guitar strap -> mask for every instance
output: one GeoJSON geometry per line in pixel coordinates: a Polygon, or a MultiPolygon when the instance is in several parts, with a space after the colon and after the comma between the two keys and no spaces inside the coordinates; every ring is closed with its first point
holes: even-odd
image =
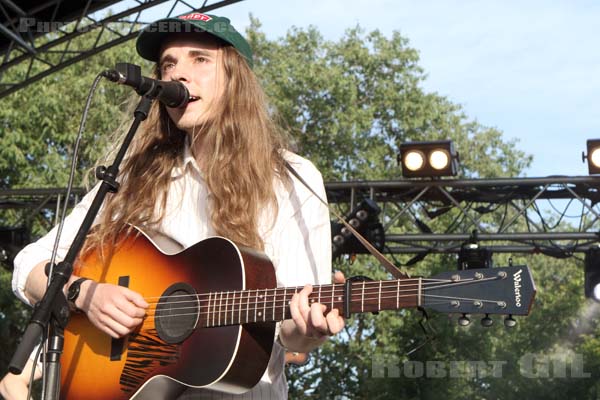
{"type": "Polygon", "coordinates": [[[356,238],[386,269],[391,275],[397,279],[405,279],[410,277],[401,271],[379,251],[365,238],[357,231],[336,211],[331,208],[328,203],[317,194],[299,174],[286,160],[285,162],[286,167],[290,172],[290,173],[300,181],[317,199],[327,207],[331,214],[333,214],[356,238]]]}

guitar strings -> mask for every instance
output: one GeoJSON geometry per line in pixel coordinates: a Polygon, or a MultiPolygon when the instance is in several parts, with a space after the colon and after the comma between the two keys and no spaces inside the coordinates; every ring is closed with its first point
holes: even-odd
{"type": "MultiPolygon", "coordinates": [[[[162,296],[144,297],[146,301],[153,299],[193,298],[195,300],[200,297],[205,297],[215,295],[215,297],[226,295],[228,300],[233,300],[244,299],[244,293],[249,293],[245,300],[259,298],[262,302],[262,297],[281,296],[285,292],[292,295],[303,289],[303,287],[290,287],[286,288],[251,289],[215,292],[196,294],[189,294],[162,296]],[[233,297],[228,296],[233,293],[233,297]],[[235,296],[240,293],[240,297],[235,296]],[[254,296],[250,295],[254,292],[254,296]]],[[[419,284],[417,279],[410,279],[410,281],[417,281],[413,284],[406,284],[406,280],[374,281],[356,282],[352,283],[352,287],[351,291],[379,291],[380,289],[407,290],[418,290],[419,284]],[[417,289],[410,289],[413,287],[417,289]]],[[[457,281],[436,279],[422,279],[421,287],[423,290],[428,289],[437,289],[452,286],[458,286],[467,284],[478,283],[494,280],[501,279],[500,277],[489,277],[491,278],[473,279],[457,281]]],[[[344,294],[344,284],[331,284],[327,285],[321,285],[309,295],[316,298],[320,292],[320,297],[325,297],[339,289],[340,295],[344,294]]],[[[149,301],[150,306],[160,304],[160,301],[149,301]]],[[[214,301],[214,299],[201,299],[200,302],[209,301],[214,301]]],[[[172,304],[177,302],[169,302],[172,304]]]]}
{"type": "MultiPolygon", "coordinates": [[[[231,313],[231,318],[228,318],[230,312],[225,313],[221,312],[219,316],[209,312],[198,312],[158,316],[144,320],[150,322],[154,319],[173,317],[192,316],[199,319],[200,323],[205,323],[204,327],[214,327],[232,325],[237,325],[252,322],[274,322],[280,320],[279,318],[276,318],[276,311],[280,312],[281,319],[285,319],[285,313],[288,308],[280,305],[275,305],[264,308],[241,310],[242,311],[262,311],[269,310],[261,315],[262,321],[254,315],[250,318],[241,319],[241,313],[238,309],[231,313]],[[201,318],[208,315],[208,318],[203,319],[201,318]],[[268,318],[271,314],[274,318],[268,318]]],[[[171,327],[182,326],[188,326],[187,321],[174,321],[169,323],[171,327]]],[[[429,301],[424,304],[429,306],[448,303],[439,299],[436,301],[429,301]]],[[[484,300],[478,300],[483,302],[498,303],[498,301],[484,300]]],[[[476,299],[460,298],[466,301],[474,301],[476,299]]],[[[371,312],[371,310],[361,311],[362,312],[371,312]]],[[[396,298],[394,296],[387,298],[396,298]]],[[[444,297],[442,296],[434,296],[437,297],[444,297]]]]}
{"type": "MultiPolygon", "coordinates": [[[[247,289],[242,291],[252,291],[259,290],[268,292],[269,291],[294,290],[300,291],[305,286],[297,286],[297,287],[254,289],[247,289]]],[[[423,286],[439,283],[440,282],[451,283],[456,282],[448,279],[435,279],[423,278],[421,279],[423,286]]],[[[388,281],[365,281],[365,286],[379,285],[379,282],[383,282],[383,284],[392,284],[397,285],[398,280],[390,280],[388,281]]],[[[407,281],[415,282],[414,285],[418,286],[419,279],[404,279],[399,281],[401,282],[401,286],[408,286],[411,284],[407,281]]],[[[337,284],[312,285],[316,287],[327,288],[335,286],[336,287],[343,288],[346,284],[341,283],[337,284]]],[[[353,282],[352,284],[353,288],[361,287],[363,286],[363,282],[353,282]]],[[[146,300],[157,299],[161,299],[163,296],[149,296],[144,298],[146,300]]],[[[465,281],[457,281],[461,283],[465,281]]],[[[220,292],[212,292],[215,293],[222,293],[220,292]]],[[[183,296],[190,296],[188,295],[180,295],[183,296]]],[[[240,290],[236,291],[240,293],[240,290]]]]}
{"type": "MultiPolygon", "coordinates": [[[[252,296],[252,290],[244,292],[249,294],[244,298],[243,293],[239,298],[237,295],[240,291],[222,292],[215,292],[208,294],[197,294],[187,295],[165,296],[165,298],[189,298],[188,300],[170,301],[168,305],[179,304],[183,305],[200,303],[199,307],[211,307],[212,302],[212,307],[227,308],[230,306],[241,305],[242,302],[251,303],[263,302],[263,309],[266,302],[285,302],[289,301],[294,293],[281,293],[282,289],[264,289],[263,294],[261,289],[257,289],[252,296]],[[205,306],[206,302],[210,303],[205,306]],[[269,291],[273,293],[266,293],[269,291]]],[[[418,288],[405,288],[401,286],[394,285],[378,286],[365,289],[358,293],[354,292],[353,295],[361,296],[364,300],[365,296],[375,295],[376,300],[380,295],[395,294],[391,297],[399,297],[401,293],[411,292],[410,296],[418,295],[418,288]]],[[[321,291],[319,296],[315,293],[311,293],[311,299],[318,297],[319,302],[326,304],[331,303],[330,299],[335,296],[335,291],[333,285],[329,285],[321,291]]],[[[434,287],[429,287],[421,288],[424,292],[428,290],[443,288],[449,286],[440,284],[434,287]]],[[[461,281],[452,283],[451,286],[455,286],[473,283],[475,281],[461,281]]],[[[170,311],[178,309],[171,306],[170,311]]],[[[342,290],[337,298],[344,294],[342,290]]],[[[484,281],[484,278],[476,281],[477,282],[484,281]]],[[[384,296],[381,298],[391,298],[384,296]]],[[[496,278],[487,278],[489,280],[496,278]]],[[[372,300],[369,296],[367,299],[372,300]]]]}
{"type": "MultiPolygon", "coordinates": [[[[276,310],[283,311],[284,315],[289,308],[287,304],[264,304],[258,307],[247,304],[249,308],[240,308],[234,309],[234,306],[242,306],[239,302],[238,304],[231,304],[231,310],[225,309],[206,311],[179,314],[157,315],[150,315],[148,319],[153,319],[180,316],[210,316],[205,320],[210,324],[211,315],[213,326],[217,319],[220,325],[222,315],[225,322],[229,319],[233,322],[235,319],[240,324],[242,320],[241,315],[245,312],[246,321],[253,321],[257,320],[256,313],[262,313],[261,317],[265,320],[269,314],[275,316],[276,310]],[[250,320],[249,315],[251,311],[254,318],[250,320]]],[[[437,301],[433,302],[426,302],[422,305],[446,304],[448,302],[441,299],[468,301],[478,301],[482,303],[492,303],[498,305],[503,302],[496,300],[485,300],[461,297],[424,294],[425,300],[429,300],[434,297],[437,301]]],[[[383,300],[396,299],[399,297],[413,297],[414,295],[365,297],[359,296],[355,301],[361,300],[368,302],[383,300]]],[[[190,309],[197,310],[198,307],[185,307],[166,310],[164,311],[177,311],[185,309],[190,309]]]]}
{"type": "MultiPolygon", "coordinates": [[[[197,315],[202,316],[206,315],[213,316],[213,319],[220,319],[219,315],[222,315],[225,320],[229,319],[229,315],[231,315],[233,320],[237,314],[237,320],[241,320],[240,315],[258,312],[262,312],[259,317],[265,317],[269,314],[273,314],[277,310],[286,312],[289,308],[287,305],[267,305],[269,306],[264,306],[232,309],[230,310],[192,312],[188,312],[181,314],[161,314],[157,313],[146,318],[148,319],[152,319],[181,316],[197,315]]],[[[423,305],[442,304],[447,303],[447,299],[466,301],[478,301],[482,303],[490,303],[498,305],[502,301],[494,300],[485,300],[463,297],[459,298],[433,295],[425,295],[425,300],[435,299],[438,301],[432,302],[425,301],[423,305]]],[[[197,310],[197,307],[184,307],[176,309],[168,310],[169,311],[192,310],[197,310]]],[[[382,300],[395,299],[397,296],[389,296],[387,297],[382,297],[382,300]]],[[[370,298],[364,300],[367,301],[377,300],[379,298],[370,298]]],[[[246,320],[257,320],[256,316],[252,319],[246,318],[246,320]]],[[[410,297],[409,295],[401,297],[410,297]]]]}

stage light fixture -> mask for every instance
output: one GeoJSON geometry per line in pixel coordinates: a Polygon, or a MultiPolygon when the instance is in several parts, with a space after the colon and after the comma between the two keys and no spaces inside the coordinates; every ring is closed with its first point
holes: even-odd
{"type": "Polygon", "coordinates": [[[584,153],[582,153],[582,160],[584,163],[587,159],[588,166],[588,170],[590,175],[595,174],[600,174],[600,139],[588,139],[587,142],[587,155],[584,153]]]}
{"type": "Polygon", "coordinates": [[[429,161],[430,165],[436,170],[442,170],[445,168],[447,168],[450,162],[450,156],[448,152],[444,150],[435,150],[430,153],[429,161]]]}
{"type": "Polygon", "coordinates": [[[584,278],[584,292],[586,298],[591,298],[600,303],[600,248],[596,247],[595,248],[591,248],[586,251],[584,261],[585,265],[584,278]]]}
{"type": "MultiPolygon", "coordinates": [[[[344,219],[376,248],[382,252],[385,242],[385,235],[383,225],[379,222],[378,217],[380,210],[375,201],[369,199],[365,199],[358,204],[351,212],[346,215],[344,219]]],[[[332,221],[331,225],[332,239],[332,259],[344,254],[369,253],[366,249],[342,223],[332,221]]]]}
{"type": "Polygon", "coordinates": [[[428,177],[455,176],[458,171],[458,166],[459,156],[455,149],[452,140],[443,140],[439,141],[415,142],[402,143],[400,146],[400,154],[399,158],[402,168],[402,175],[405,177],[428,177]]]}
{"type": "Polygon", "coordinates": [[[484,268],[489,268],[493,266],[492,257],[492,253],[489,249],[482,247],[477,243],[471,242],[467,242],[462,245],[458,257],[458,269],[462,270],[484,268]]]}
{"type": "Polygon", "coordinates": [[[415,150],[413,151],[409,151],[404,158],[404,165],[408,170],[413,171],[417,171],[423,167],[425,162],[424,154],[419,151],[415,150]]]}
{"type": "Polygon", "coordinates": [[[12,270],[14,258],[16,255],[30,240],[29,230],[23,227],[0,227],[0,263],[4,264],[9,270],[12,270]]]}

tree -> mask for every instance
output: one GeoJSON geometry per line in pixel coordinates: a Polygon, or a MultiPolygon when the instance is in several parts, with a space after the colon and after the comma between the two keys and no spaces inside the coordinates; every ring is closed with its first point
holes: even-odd
{"type": "Polygon", "coordinates": [[[256,72],[262,77],[267,92],[285,124],[297,141],[300,151],[314,161],[329,180],[378,179],[397,177],[396,157],[399,143],[411,140],[430,140],[452,138],[465,149],[468,142],[473,151],[463,154],[463,175],[495,176],[515,176],[529,163],[529,157],[514,148],[513,142],[503,140],[498,130],[483,127],[467,118],[459,106],[436,94],[425,93],[420,86],[426,75],[418,65],[418,52],[408,46],[408,41],[396,32],[390,40],[377,31],[366,34],[358,27],[347,31],[345,36],[337,43],[325,41],[314,27],[304,30],[292,28],[284,39],[270,42],[260,31],[256,19],[247,34],[256,53],[256,72]]]}
{"type": "MultiPolygon", "coordinates": [[[[107,68],[113,68],[116,62],[136,58],[132,43],[126,43],[68,67],[3,99],[0,111],[1,130],[0,141],[0,187],[23,188],[55,187],[64,185],[67,179],[71,158],[72,149],[89,89],[96,74],[107,68]]],[[[121,85],[101,84],[96,92],[87,123],[80,156],[76,184],[81,185],[85,173],[105,150],[110,132],[115,130],[122,119],[121,115],[129,90],[121,85]]],[[[20,65],[7,71],[5,78],[8,82],[17,78],[28,66],[20,65]]],[[[94,40],[94,36],[82,35],[71,45],[76,48],[82,44],[78,42],[89,42],[94,40]]]]}
{"type": "MultiPolygon", "coordinates": [[[[281,121],[297,144],[298,152],[315,162],[328,181],[362,179],[394,179],[400,175],[396,161],[399,143],[410,140],[453,139],[461,152],[461,176],[466,177],[518,177],[531,158],[514,148],[514,142],[506,141],[499,130],[485,127],[466,116],[461,107],[434,93],[426,93],[421,86],[426,76],[419,64],[418,52],[397,32],[389,38],[377,31],[367,33],[355,26],[338,41],[325,41],[315,28],[302,29],[292,28],[283,39],[267,39],[256,19],[246,33],[256,54],[255,69],[281,121]]],[[[596,336],[599,327],[593,321],[583,330],[581,307],[590,305],[583,302],[581,268],[575,261],[514,256],[514,262],[531,265],[538,287],[538,296],[531,315],[510,332],[498,321],[487,330],[475,323],[463,329],[444,315],[430,314],[437,338],[409,357],[406,353],[426,340],[418,324],[420,314],[413,310],[354,316],[343,333],[317,351],[307,366],[289,368],[290,398],[414,399],[513,398],[596,398],[598,389],[593,378],[548,378],[525,375],[519,366],[527,355],[586,354],[585,371],[597,377],[600,372],[600,356],[596,336]],[[494,375],[492,362],[500,362],[502,380],[494,375]],[[488,363],[474,372],[468,361],[481,361],[488,363]]],[[[1,101],[0,186],[13,188],[64,186],[70,152],[87,89],[96,73],[122,60],[139,60],[130,42],[67,68],[1,101]],[[73,88],[65,91],[65,81],[73,88]]],[[[78,183],[106,145],[107,134],[116,128],[128,91],[115,85],[103,85],[97,94],[87,126],[84,147],[78,171],[78,183]]],[[[8,350],[0,366],[4,368],[27,314],[10,293],[8,272],[0,273],[0,339],[8,350]]],[[[343,258],[334,265],[348,275],[365,274],[375,279],[388,279],[386,272],[369,257],[360,257],[352,266],[343,258]]],[[[456,260],[449,255],[430,257],[410,268],[410,274],[427,276],[456,267],[456,260]]],[[[451,212],[428,222],[443,227],[455,222],[456,215],[451,212]]],[[[0,213],[1,224],[15,224],[21,217],[18,213],[0,213]]],[[[484,215],[484,221],[492,227],[502,223],[484,215]]],[[[403,233],[402,219],[392,228],[394,233],[403,233]]],[[[34,234],[42,234],[47,227],[36,224],[34,234]]],[[[85,36],[78,40],[92,40],[85,36]]]]}
{"type": "MultiPolygon", "coordinates": [[[[66,68],[1,100],[0,119],[0,189],[60,187],[66,186],[71,159],[71,155],[86,98],[96,74],[108,68],[114,68],[115,62],[136,59],[134,43],[126,43],[66,68]]],[[[122,120],[127,120],[128,116],[121,116],[130,90],[120,86],[106,83],[100,85],[96,92],[84,134],[74,186],[82,186],[85,176],[101,154],[105,152],[111,132],[115,130],[122,120]]],[[[4,349],[0,362],[0,374],[5,372],[17,341],[21,336],[20,332],[28,320],[29,308],[25,306],[12,294],[10,280],[12,266],[2,265],[0,269],[0,339],[4,349]]],[[[41,210],[32,219],[27,210],[9,209],[3,208],[0,212],[0,226],[12,227],[25,226],[32,231],[33,239],[47,232],[54,217],[53,211],[41,210]]],[[[8,82],[14,80],[26,71],[27,65],[20,65],[5,72],[4,78],[8,82]]],[[[71,45],[76,49],[84,43],[87,48],[96,37],[84,34],[71,45]]]]}
{"type": "MultiPolygon", "coordinates": [[[[283,123],[291,132],[300,152],[316,163],[328,180],[395,179],[400,175],[396,160],[399,143],[411,140],[452,139],[461,153],[461,175],[468,178],[507,177],[518,176],[532,159],[515,148],[515,142],[505,140],[499,130],[482,126],[465,115],[461,107],[434,93],[426,93],[421,85],[426,76],[418,62],[418,54],[397,31],[389,39],[377,31],[366,33],[358,27],[349,29],[338,42],[326,41],[313,26],[307,29],[291,28],[283,39],[270,40],[261,32],[259,20],[253,19],[247,35],[256,54],[256,69],[283,123]]],[[[410,357],[405,354],[424,340],[415,311],[354,316],[344,333],[322,347],[307,366],[290,368],[290,398],[332,398],[373,399],[381,398],[426,399],[499,398],[510,398],[521,394],[525,398],[549,398],[555,393],[584,393],[594,380],[563,379],[559,382],[540,376],[525,376],[520,366],[527,355],[539,356],[551,351],[566,351],[559,341],[578,323],[575,316],[582,305],[581,267],[574,261],[551,261],[533,258],[515,257],[515,261],[531,265],[538,284],[538,299],[530,317],[512,331],[507,331],[499,320],[488,330],[476,324],[461,329],[443,315],[432,315],[438,338],[410,357]],[[438,369],[419,371],[429,363],[438,369]],[[584,390],[575,389],[584,382],[584,390]],[[378,377],[382,365],[386,367],[378,377]]],[[[369,257],[360,257],[352,266],[342,260],[335,265],[348,275],[365,274],[377,279],[388,279],[382,268],[369,257]]],[[[456,260],[449,256],[431,256],[408,271],[414,275],[427,276],[456,267],[456,260]]],[[[452,212],[426,222],[441,227],[456,223],[457,213],[452,212]]],[[[481,220],[492,226],[498,226],[503,222],[484,215],[481,220]]],[[[402,233],[402,219],[392,229],[392,233],[402,233]]]]}

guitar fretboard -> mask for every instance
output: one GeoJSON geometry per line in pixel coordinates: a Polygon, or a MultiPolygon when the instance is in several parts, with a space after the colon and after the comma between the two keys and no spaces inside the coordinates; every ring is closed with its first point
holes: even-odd
{"type": "MultiPolygon", "coordinates": [[[[182,302],[194,302],[189,306],[200,310],[199,326],[210,327],[258,322],[267,322],[280,321],[291,318],[289,304],[294,294],[301,291],[303,287],[292,287],[290,288],[258,289],[238,291],[218,292],[197,295],[193,300],[182,300],[182,302]]],[[[413,307],[420,304],[421,292],[421,278],[386,281],[374,281],[352,282],[351,288],[350,311],[354,313],[359,312],[371,312],[409,307],[413,307]]],[[[316,285],[309,297],[309,303],[321,303],[327,307],[326,313],[337,307],[343,315],[345,308],[345,284],[316,285]]]]}
{"type": "MultiPolygon", "coordinates": [[[[459,275],[453,275],[449,278],[418,278],[383,281],[366,281],[352,282],[349,287],[350,295],[348,297],[346,284],[334,284],[315,286],[308,298],[309,303],[320,303],[326,307],[325,314],[335,308],[339,310],[341,315],[345,315],[346,307],[349,307],[349,314],[381,311],[422,306],[441,310],[452,313],[469,313],[506,314],[511,301],[516,302],[508,314],[524,315],[528,310],[520,304],[520,292],[515,292],[515,300],[508,299],[496,290],[492,290],[501,280],[505,284],[504,293],[522,288],[505,277],[509,276],[504,270],[486,277],[481,271],[460,279],[459,275]]],[[[213,327],[260,322],[275,322],[291,318],[289,305],[293,296],[302,290],[302,286],[289,288],[255,289],[169,296],[166,307],[156,310],[155,318],[179,317],[180,324],[189,325],[191,318],[193,326],[204,327],[213,327]]],[[[522,269],[513,274],[520,274],[522,269]]]]}

